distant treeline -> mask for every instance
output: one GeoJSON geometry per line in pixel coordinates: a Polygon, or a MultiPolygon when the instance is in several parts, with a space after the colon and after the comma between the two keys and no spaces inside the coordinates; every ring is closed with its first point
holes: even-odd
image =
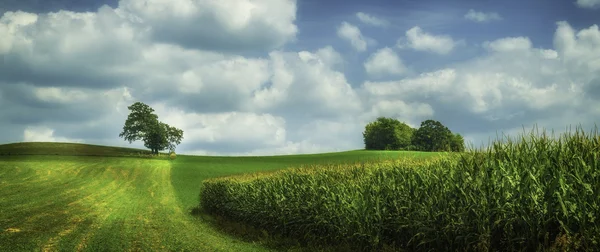
{"type": "Polygon", "coordinates": [[[438,121],[432,120],[423,121],[418,129],[413,128],[408,125],[393,118],[380,117],[375,121],[367,124],[363,133],[365,149],[370,150],[407,150],[430,151],[442,151],[463,152],[465,149],[464,138],[458,133],[454,134],[446,127],[438,121]]]}

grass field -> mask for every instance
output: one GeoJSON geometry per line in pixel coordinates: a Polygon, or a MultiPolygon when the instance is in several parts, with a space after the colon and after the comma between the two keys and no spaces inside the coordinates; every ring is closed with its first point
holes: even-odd
{"type": "Polygon", "coordinates": [[[139,154],[150,154],[150,150],[141,150],[132,148],[110,147],[96,145],[65,143],[41,142],[36,143],[13,143],[0,145],[0,156],[19,155],[56,155],[79,156],[96,156],[109,157],[136,156],[139,154]]]}
{"type": "Polygon", "coordinates": [[[271,171],[306,164],[322,164],[351,163],[368,160],[396,158],[400,155],[418,158],[427,158],[435,153],[356,151],[311,155],[259,157],[207,157],[179,155],[175,160],[128,157],[137,153],[141,150],[65,143],[21,143],[0,146],[0,251],[176,251],[268,251],[265,246],[244,241],[221,232],[207,221],[190,214],[191,209],[198,205],[201,183],[204,179],[243,173],[271,171]]]}

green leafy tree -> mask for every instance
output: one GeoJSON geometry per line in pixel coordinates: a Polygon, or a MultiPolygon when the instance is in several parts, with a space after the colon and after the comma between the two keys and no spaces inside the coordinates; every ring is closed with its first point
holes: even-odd
{"type": "Polygon", "coordinates": [[[453,135],[451,142],[451,151],[456,152],[463,152],[465,151],[465,147],[464,138],[459,134],[457,133],[453,135]]]}
{"type": "Polygon", "coordinates": [[[367,124],[363,133],[363,136],[366,150],[392,150],[407,149],[411,144],[412,135],[414,130],[409,126],[395,119],[383,117],[379,117],[376,121],[367,124]]]}
{"type": "Polygon", "coordinates": [[[123,138],[130,143],[139,140],[144,140],[144,146],[152,151],[153,154],[158,154],[159,151],[167,149],[174,151],[176,145],[180,144],[183,137],[183,131],[164,123],[160,122],[157,115],[153,113],[155,111],[149,106],[140,102],[136,102],[127,108],[131,111],[119,136],[123,138]]]}
{"type": "Polygon", "coordinates": [[[165,124],[156,120],[150,124],[145,135],[142,139],[145,147],[151,149],[153,154],[158,154],[158,151],[166,149],[168,146],[167,132],[165,126],[165,124]]]}
{"type": "Polygon", "coordinates": [[[426,151],[451,151],[451,143],[453,139],[453,135],[451,131],[446,127],[438,121],[432,120],[427,120],[422,122],[420,128],[415,131],[413,139],[413,143],[419,150],[426,151]]]}
{"type": "Polygon", "coordinates": [[[167,138],[168,148],[171,152],[174,152],[175,148],[175,146],[180,144],[182,139],[183,139],[183,131],[174,127],[165,124],[166,133],[167,138]]]}

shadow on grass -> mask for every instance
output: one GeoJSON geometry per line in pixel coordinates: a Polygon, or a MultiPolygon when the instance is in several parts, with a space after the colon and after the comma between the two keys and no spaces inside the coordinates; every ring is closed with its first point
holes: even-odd
{"type": "Polygon", "coordinates": [[[276,235],[270,234],[264,230],[258,229],[250,225],[239,222],[232,221],[220,216],[211,215],[206,213],[199,207],[195,207],[189,212],[192,216],[207,223],[215,228],[219,231],[232,236],[243,241],[261,244],[267,248],[277,251],[331,251],[329,250],[317,249],[313,247],[309,248],[306,244],[302,244],[294,239],[283,237],[276,235]]]}
{"type": "MultiPolygon", "coordinates": [[[[189,213],[195,218],[208,223],[219,231],[227,234],[246,242],[257,243],[276,251],[287,251],[310,252],[316,251],[333,252],[355,252],[359,250],[347,244],[318,244],[302,242],[297,239],[274,234],[270,234],[265,230],[240,222],[232,221],[222,216],[207,214],[198,206],[191,209],[189,213]]],[[[397,251],[404,251],[390,246],[385,246],[378,251],[386,252],[397,251]]]]}

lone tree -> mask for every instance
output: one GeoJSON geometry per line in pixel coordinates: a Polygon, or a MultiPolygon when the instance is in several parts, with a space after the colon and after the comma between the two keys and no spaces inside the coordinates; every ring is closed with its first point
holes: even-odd
{"type": "Polygon", "coordinates": [[[404,123],[392,118],[380,117],[377,120],[366,125],[363,135],[366,150],[397,150],[406,149],[411,145],[411,141],[414,129],[404,123]]]}
{"type": "Polygon", "coordinates": [[[137,102],[128,107],[131,112],[128,117],[123,128],[123,132],[119,133],[119,137],[123,137],[127,141],[131,142],[143,139],[145,147],[151,149],[153,154],[158,154],[158,152],[163,150],[168,149],[172,152],[175,150],[175,146],[181,143],[183,136],[183,131],[162,122],[158,121],[158,116],[152,112],[155,110],[145,104],[140,102],[137,102]]]}

